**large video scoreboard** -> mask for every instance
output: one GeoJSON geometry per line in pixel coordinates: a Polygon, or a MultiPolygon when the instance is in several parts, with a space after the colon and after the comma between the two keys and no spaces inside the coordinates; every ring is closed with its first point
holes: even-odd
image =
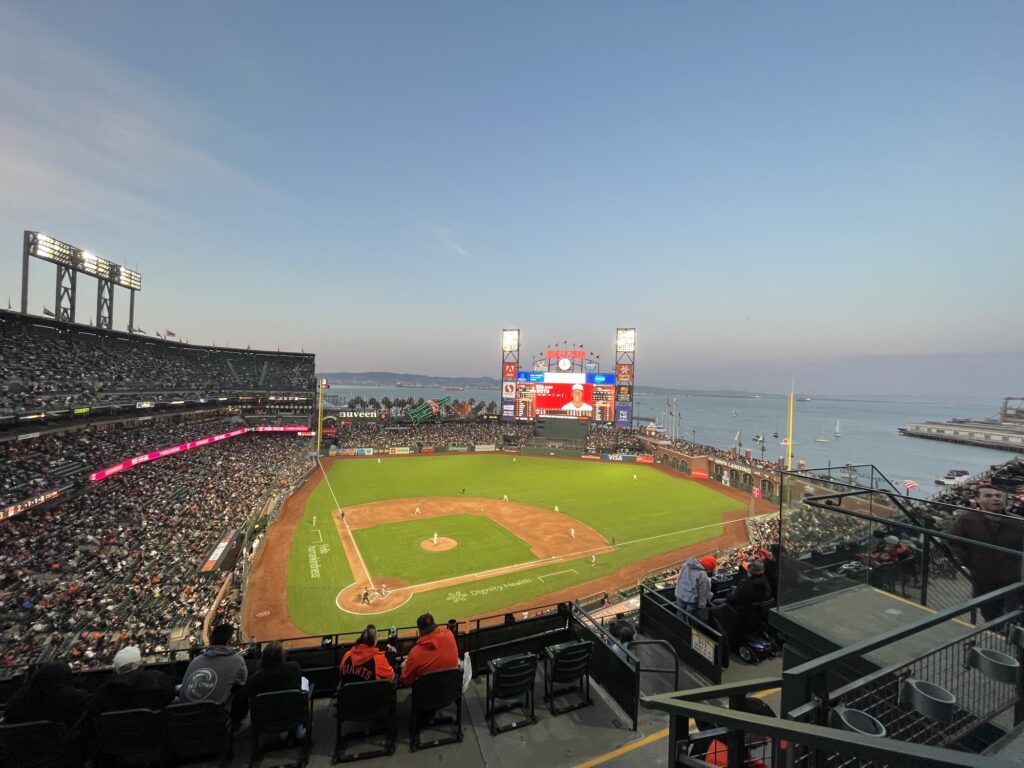
{"type": "Polygon", "coordinates": [[[516,378],[515,401],[515,419],[531,420],[540,416],[568,418],[606,422],[610,423],[614,420],[615,376],[611,374],[571,372],[518,371],[516,378]]]}
{"type": "Polygon", "coordinates": [[[520,368],[520,331],[506,328],[502,333],[501,421],[533,421],[539,417],[572,419],[605,423],[624,428],[632,428],[635,346],[635,328],[620,328],[615,332],[615,373],[600,373],[599,356],[590,356],[582,346],[563,347],[557,344],[532,361],[532,370],[520,368]]]}

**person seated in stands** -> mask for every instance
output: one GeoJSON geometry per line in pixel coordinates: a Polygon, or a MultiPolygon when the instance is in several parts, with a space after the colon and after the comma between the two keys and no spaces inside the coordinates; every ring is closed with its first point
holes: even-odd
{"type": "Polygon", "coordinates": [[[730,592],[725,599],[727,604],[736,612],[738,619],[738,627],[743,630],[752,631],[760,622],[760,612],[755,606],[771,599],[772,595],[771,587],[765,575],[765,564],[757,559],[749,562],[747,567],[748,577],[742,580],[737,587],[730,592]]]}
{"type": "Polygon", "coordinates": [[[179,689],[179,700],[183,702],[211,701],[221,705],[225,704],[233,693],[246,684],[248,673],[244,658],[229,646],[234,632],[234,627],[227,623],[216,626],[210,633],[210,645],[198,656],[190,662],[179,689]]]}
{"type": "Polygon", "coordinates": [[[764,561],[765,571],[765,577],[768,581],[772,595],[777,598],[779,594],[779,570],[780,546],[777,542],[769,545],[768,549],[770,558],[764,561]]]}
{"type": "Polygon", "coordinates": [[[339,668],[341,683],[372,681],[372,680],[394,680],[394,664],[398,651],[389,644],[386,653],[378,648],[378,637],[375,625],[369,624],[357,640],[354,646],[345,653],[339,668]]]}
{"type": "Polygon", "coordinates": [[[74,688],[71,670],[66,663],[52,662],[42,665],[21,689],[15,692],[9,701],[4,712],[5,723],[14,724],[45,720],[60,723],[70,728],[77,723],[85,711],[89,697],[85,692],[74,688]]]}
{"type": "Polygon", "coordinates": [[[294,690],[308,690],[308,684],[302,674],[302,669],[298,663],[286,660],[286,651],[281,641],[273,641],[262,648],[259,668],[248,679],[241,691],[236,697],[232,709],[232,718],[236,723],[242,721],[248,712],[251,700],[260,694],[279,691],[294,690]]]}
{"type": "Polygon", "coordinates": [[[870,564],[882,564],[899,562],[907,557],[911,554],[908,548],[902,544],[898,536],[890,534],[885,536],[883,542],[869,557],[870,564]]]}
{"type": "Polygon", "coordinates": [[[88,708],[90,714],[94,717],[105,712],[132,709],[141,709],[160,710],[174,699],[175,691],[173,680],[167,675],[157,670],[147,670],[142,666],[140,649],[133,645],[121,648],[114,657],[113,663],[114,677],[102,685],[97,691],[88,708]]]}
{"type": "Polygon", "coordinates": [[[608,629],[611,636],[616,638],[623,645],[634,640],[636,635],[636,630],[634,625],[625,619],[625,613],[618,613],[609,625],[608,629]]]}
{"type": "Polygon", "coordinates": [[[707,555],[700,558],[690,557],[684,564],[679,574],[675,589],[675,595],[678,606],[684,611],[694,614],[703,622],[708,622],[708,607],[711,597],[711,583],[709,574],[714,572],[717,567],[717,561],[714,556],[707,555]]]}
{"type": "Polygon", "coordinates": [[[455,636],[451,631],[437,626],[432,615],[426,612],[417,619],[417,626],[419,637],[404,662],[400,679],[401,686],[412,686],[417,679],[428,672],[456,668],[459,662],[459,656],[455,636]]]}

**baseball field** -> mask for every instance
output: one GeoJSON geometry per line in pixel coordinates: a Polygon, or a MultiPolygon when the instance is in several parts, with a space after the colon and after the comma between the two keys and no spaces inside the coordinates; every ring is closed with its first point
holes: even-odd
{"type": "Polygon", "coordinates": [[[422,612],[463,619],[578,597],[635,583],[647,571],[680,562],[686,556],[745,541],[746,497],[710,483],[690,480],[652,465],[486,454],[328,459],[291,499],[259,549],[247,588],[244,610],[246,634],[253,640],[358,631],[369,621],[382,625],[410,626],[422,612]]]}

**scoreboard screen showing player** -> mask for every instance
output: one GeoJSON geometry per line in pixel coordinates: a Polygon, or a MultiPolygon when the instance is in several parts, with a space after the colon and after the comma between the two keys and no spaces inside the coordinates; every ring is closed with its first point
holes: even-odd
{"type": "Polygon", "coordinates": [[[569,372],[518,371],[516,379],[515,404],[515,420],[533,420],[540,416],[609,422],[614,419],[615,376],[610,374],[569,372]]]}

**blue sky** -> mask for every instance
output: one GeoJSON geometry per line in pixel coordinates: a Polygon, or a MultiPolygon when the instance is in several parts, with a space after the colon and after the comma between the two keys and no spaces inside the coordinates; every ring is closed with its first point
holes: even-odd
{"type": "MultiPolygon", "coordinates": [[[[0,4],[0,299],[19,303],[21,230],[42,230],[144,273],[137,325],[150,332],[169,328],[194,342],[315,350],[324,370],[395,370],[458,375],[498,375],[500,328],[522,327],[525,355],[570,338],[609,359],[615,326],[637,326],[639,383],[784,391],[793,372],[807,391],[1011,395],[1024,379],[1024,302],[1019,301],[1024,219],[1024,7],[1020,2],[606,3],[67,3],[0,4]]],[[[53,268],[35,263],[30,312],[53,306],[53,268]]],[[[95,307],[93,283],[81,282],[80,321],[95,307]]],[[[114,315],[127,323],[127,294],[118,293],[114,315]]]]}

